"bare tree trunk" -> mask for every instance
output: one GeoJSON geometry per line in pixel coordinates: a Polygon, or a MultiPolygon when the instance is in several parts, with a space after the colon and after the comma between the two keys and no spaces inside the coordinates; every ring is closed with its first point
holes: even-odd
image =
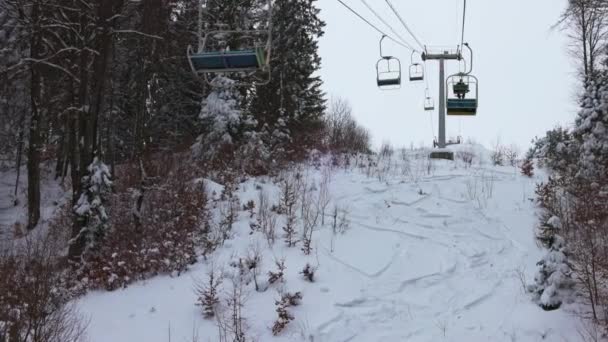
{"type": "Polygon", "coordinates": [[[16,163],[16,169],[17,173],[16,178],[14,190],[14,195],[15,199],[14,201],[14,205],[17,206],[19,202],[17,198],[21,172],[21,167],[23,151],[25,126],[25,122],[26,112],[23,110],[19,126],[19,133],[17,150],[16,163]]]}
{"type": "MultiPolygon", "coordinates": [[[[39,66],[35,63],[30,68],[31,78],[30,92],[31,112],[28,154],[28,227],[29,231],[37,225],[40,218],[40,171],[39,167],[40,159],[40,145],[41,141],[40,130],[41,119],[38,104],[41,87],[41,81],[38,70],[39,66]]],[[[41,37],[40,36],[40,11],[39,4],[35,2],[32,7],[32,21],[34,24],[33,31],[30,43],[30,52],[31,56],[34,60],[39,59],[41,37]]]]}
{"type": "MultiPolygon", "coordinates": [[[[79,112],[78,113],[78,127],[77,154],[79,158],[78,163],[78,185],[74,187],[73,198],[73,202],[76,203],[84,192],[82,185],[81,178],[85,175],[92,160],[92,149],[91,151],[92,140],[89,116],[90,111],[87,105],[88,87],[88,64],[89,60],[86,51],[87,45],[85,41],[81,41],[80,50],[79,70],[80,80],[78,95],[79,112]]],[[[88,222],[82,217],[74,216],[74,221],[72,227],[71,241],[68,252],[68,257],[74,261],[78,261],[84,250],[86,245],[86,236],[82,232],[88,222]]],[[[87,23],[87,16],[83,13],[80,18],[81,27],[86,27],[87,23]]]]}

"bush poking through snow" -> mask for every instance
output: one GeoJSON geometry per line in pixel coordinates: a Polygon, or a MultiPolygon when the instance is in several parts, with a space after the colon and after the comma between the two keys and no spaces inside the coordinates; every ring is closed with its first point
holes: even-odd
{"type": "Polygon", "coordinates": [[[315,281],[315,273],[317,269],[318,268],[311,266],[308,262],[300,273],[302,275],[304,279],[312,283],[313,282],[315,281]]]}
{"type": "Polygon", "coordinates": [[[257,217],[255,225],[257,229],[261,230],[269,246],[274,245],[276,238],[276,234],[277,216],[275,212],[271,210],[271,207],[269,202],[267,193],[261,189],[258,194],[258,210],[257,217]]]}
{"type": "Polygon", "coordinates": [[[571,277],[571,269],[567,261],[566,255],[564,252],[564,241],[560,236],[556,235],[553,240],[552,247],[545,257],[537,263],[539,267],[538,271],[534,278],[535,283],[528,286],[528,291],[532,293],[537,303],[545,310],[554,310],[559,308],[564,300],[564,296],[569,292],[573,285],[571,277]]]}
{"type": "Polygon", "coordinates": [[[281,194],[280,207],[279,205],[280,213],[286,214],[286,221],[283,229],[285,242],[288,247],[294,247],[297,243],[296,237],[297,229],[296,224],[297,218],[296,214],[297,194],[297,182],[295,178],[288,174],[283,179],[280,184],[281,194]]]}
{"type": "Polygon", "coordinates": [[[292,314],[288,310],[289,307],[297,306],[301,303],[302,297],[300,292],[293,293],[285,293],[281,295],[281,299],[279,301],[275,301],[275,305],[277,306],[276,310],[278,317],[274,324],[272,328],[273,335],[277,335],[281,333],[285,328],[294,318],[292,314]]]}
{"type": "Polygon", "coordinates": [[[197,301],[196,305],[201,306],[203,311],[203,316],[208,319],[214,317],[217,311],[220,301],[218,292],[218,288],[221,284],[221,280],[222,278],[221,273],[217,273],[212,269],[208,274],[208,279],[207,283],[203,284],[195,284],[195,292],[197,296],[197,301]]]}
{"type": "Polygon", "coordinates": [[[206,207],[207,199],[205,193],[201,191],[200,187],[184,180],[194,178],[192,169],[167,167],[165,171],[160,172],[154,169],[162,166],[153,164],[146,167],[150,179],[146,184],[137,215],[134,215],[134,206],[132,184],[122,183],[129,180],[129,176],[118,178],[116,183],[118,190],[112,196],[112,204],[108,206],[110,214],[110,229],[95,251],[90,253],[85,253],[81,264],[77,265],[75,275],[87,288],[112,290],[123,287],[134,281],[148,278],[161,273],[177,275],[184,271],[197,260],[196,250],[204,237],[201,228],[208,215],[206,207]],[[163,176],[153,177],[156,172],[163,176]]]}
{"type": "Polygon", "coordinates": [[[471,167],[474,157],[474,153],[470,150],[461,150],[456,153],[456,157],[463,162],[466,168],[467,168],[471,167]]]}
{"type": "Polygon", "coordinates": [[[248,254],[248,256],[244,259],[244,263],[247,270],[251,275],[253,279],[256,291],[260,292],[262,290],[259,284],[258,279],[261,271],[262,255],[261,248],[257,245],[250,248],[248,254]]]}
{"type": "Polygon", "coordinates": [[[305,178],[300,194],[301,216],[303,229],[301,239],[303,243],[302,250],[305,255],[310,255],[312,248],[312,236],[318,222],[320,214],[319,204],[313,197],[313,190],[312,183],[310,186],[305,178]]]}
{"type": "Polygon", "coordinates": [[[277,270],[276,272],[270,271],[268,273],[268,280],[269,284],[273,284],[279,282],[283,283],[285,281],[284,278],[284,273],[286,269],[285,262],[284,258],[280,260],[282,261],[275,261],[275,265],[277,266],[277,270]]]}
{"type": "Polygon", "coordinates": [[[76,342],[85,340],[85,332],[87,324],[73,305],[67,302],[72,295],[66,290],[66,277],[63,271],[64,267],[57,252],[57,246],[47,237],[36,237],[30,238],[21,245],[9,246],[6,250],[0,251],[0,341],[49,342],[76,342]]]}
{"type": "Polygon", "coordinates": [[[231,291],[228,294],[228,299],[226,300],[228,311],[225,315],[216,315],[216,319],[219,332],[219,341],[243,342],[247,342],[245,318],[242,314],[243,309],[245,305],[245,295],[243,292],[243,285],[238,278],[233,278],[232,287],[231,291]]]}
{"type": "Polygon", "coordinates": [[[222,241],[230,239],[232,234],[233,227],[238,218],[239,208],[239,199],[236,193],[238,187],[235,175],[231,172],[226,172],[224,175],[224,188],[221,194],[220,214],[221,218],[219,224],[219,228],[221,235],[222,241]]]}
{"type": "Polygon", "coordinates": [[[522,175],[524,175],[531,178],[532,177],[534,176],[534,164],[532,159],[530,159],[526,158],[520,168],[522,175]]]}
{"type": "Polygon", "coordinates": [[[253,218],[255,214],[255,202],[252,200],[249,201],[243,205],[243,210],[249,212],[250,218],[253,218]]]}
{"type": "Polygon", "coordinates": [[[510,166],[515,167],[517,166],[519,154],[519,149],[516,145],[512,145],[504,148],[504,156],[505,158],[508,162],[510,166]]]}

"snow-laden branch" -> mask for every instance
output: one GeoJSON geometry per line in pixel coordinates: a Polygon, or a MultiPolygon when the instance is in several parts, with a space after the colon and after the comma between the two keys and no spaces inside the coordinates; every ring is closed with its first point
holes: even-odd
{"type": "Polygon", "coordinates": [[[139,31],[133,30],[113,30],[113,33],[117,33],[134,34],[141,35],[150,38],[162,40],[163,38],[163,37],[155,35],[147,34],[139,31]]]}

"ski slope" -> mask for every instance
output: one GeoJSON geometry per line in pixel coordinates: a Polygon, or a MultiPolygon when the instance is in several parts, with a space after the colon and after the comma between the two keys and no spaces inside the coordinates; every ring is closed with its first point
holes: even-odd
{"type": "MultiPolygon", "coordinates": [[[[328,341],[579,341],[579,320],[570,314],[570,304],[554,312],[545,312],[534,304],[523,290],[521,278],[532,279],[543,252],[535,243],[532,229],[537,221],[533,202],[534,184],[543,179],[522,177],[516,168],[491,166],[483,150],[476,147],[478,157],[468,169],[462,162],[428,161],[423,151],[408,151],[406,163],[396,152],[389,163],[386,159],[373,167],[334,168],[330,185],[332,201],[348,212],[349,229],[343,234],[333,236],[328,221],[315,231],[312,256],[305,256],[299,247],[287,248],[280,238],[271,249],[258,233],[250,234],[248,212],[242,212],[235,235],[207,261],[202,260],[180,277],[161,276],[114,292],[93,292],[78,301],[80,310],[91,319],[88,334],[92,342],[117,342],[218,341],[216,322],[203,319],[193,289],[197,280],[204,280],[210,267],[221,268],[230,273],[229,262],[247,254],[252,245],[263,246],[262,279],[269,270],[275,270],[274,259],[285,258],[287,269],[283,290],[303,293],[302,305],[289,309],[296,319],[278,336],[273,336],[270,329],[276,317],[274,301],[279,298],[278,291],[281,286],[272,285],[264,292],[256,292],[251,284],[248,288],[243,313],[246,318],[248,339],[255,341],[328,341]],[[307,262],[318,266],[315,283],[305,282],[299,273],[307,262]]],[[[239,187],[241,203],[257,198],[258,188],[265,188],[278,202],[278,188],[267,178],[249,179],[239,187]]],[[[306,166],[307,174],[318,183],[323,167],[306,166]]]]}

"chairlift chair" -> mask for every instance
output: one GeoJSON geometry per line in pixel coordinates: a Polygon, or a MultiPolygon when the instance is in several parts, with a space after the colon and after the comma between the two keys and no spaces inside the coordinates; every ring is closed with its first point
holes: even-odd
{"type": "Polygon", "coordinates": [[[427,88],[425,92],[424,109],[426,111],[434,111],[435,107],[434,99],[430,96],[428,89],[427,88]]]}
{"type": "Polygon", "coordinates": [[[380,89],[385,90],[399,89],[401,86],[401,64],[398,58],[388,56],[390,57],[385,57],[379,60],[376,65],[377,75],[377,84],[380,89]]]}
{"type": "Polygon", "coordinates": [[[411,64],[409,70],[409,80],[412,82],[424,81],[424,67],[421,63],[414,62],[414,56],[415,52],[412,52],[411,59],[411,64]]]}
{"type": "MultiPolygon", "coordinates": [[[[191,68],[195,75],[201,76],[210,84],[209,74],[246,73],[250,76],[261,70],[268,74],[268,78],[260,81],[254,81],[253,84],[266,84],[270,82],[270,65],[272,42],[272,2],[268,0],[268,23],[266,29],[252,30],[216,30],[208,32],[202,37],[202,27],[203,23],[202,12],[202,0],[199,6],[199,43],[196,51],[189,45],[187,49],[187,55],[191,68]],[[222,36],[235,36],[239,46],[233,50],[229,46],[218,48],[216,44],[210,43],[214,38],[222,36]],[[265,41],[259,37],[266,37],[265,41]]],[[[249,84],[242,82],[237,82],[237,84],[249,84]]]]}
{"type": "Polygon", "coordinates": [[[376,64],[377,80],[377,85],[380,89],[385,90],[393,90],[401,88],[401,63],[399,59],[392,56],[384,55],[382,49],[382,43],[386,36],[382,36],[379,44],[380,46],[380,58],[376,64]]]}
{"type": "Polygon", "coordinates": [[[464,73],[460,73],[448,77],[446,81],[447,87],[452,90],[453,96],[448,93],[447,100],[447,115],[460,116],[474,116],[477,114],[478,104],[478,79],[474,76],[464,73]],[[471,94],[471,90],[475,91],[471,94]]]}

